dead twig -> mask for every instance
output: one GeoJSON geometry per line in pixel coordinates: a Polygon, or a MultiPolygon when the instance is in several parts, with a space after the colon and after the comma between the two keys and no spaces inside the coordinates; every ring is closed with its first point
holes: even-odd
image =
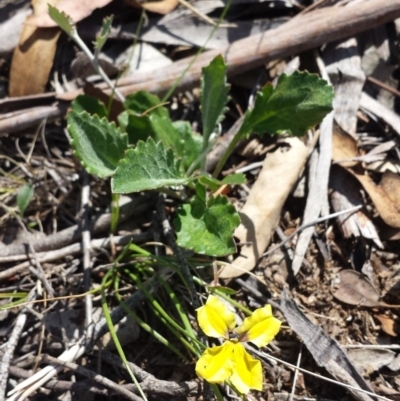
{"type": "MultiPolygon", "coordinates": [[[[54,261],[67,256],[77,254],[82,252],[82,243],[76,243],[66,247],[52,251],[37,253],[38,260],[42,263],[54,261]]],[[[113,241],[115,245],[125,245],[132,241],[139,244],[151,239],[151,232],[146,232],[144,233],[113,237],[113,241]]],[[[13,276],[28,268],[32,262],[26,261],[1,272],[0,273],[0,280],[13,276]]],[[[105,238],[101,239],[95,239],[90,242],[90,246],[92,250],[111,247],[111,243],[109,238],[105,238]]],[[[9,262],[21,260],[28,258],[24,255],[19,255],[5,259],[9,262]]],[[[0,262],[5,262],[3,258],[0,262]]]]}
{"type": "Polygon", "coordinates": [[[71,370],[79,374],[89,378],[105,387],[106,387],[121,395],[125,398],[132,401],[141,401],[141,398],[133,393],[107,378],[92,371],[86,368],[82,367],[75,363],[71,362],[62,361],[56,358],[52,357],[48,355],[43,355],[42,360],[45,362],[53,364],[57,364],[61,366],[66,367],[71,370]]]}
{"type": "MultiPolygon", "coordinates": [[[[371,29],[400,17],[400,0],[370,0],[363,3],[362,8],[357,4],[351,4],[341,7],[327,7],[300,15],[275,29],[234,42],[227,47],[208,51],[199,56],[197,60],[187,72],[177,89],[181,91],[195,86],[199,82],[202,69],[206,66],[218,55],[223,54],[228,67],[228,76],[233,76],[253,69],[273,60],[299,54],[304,51],[316,48],[324,44],[353,36],[363,31],[371,29]]],[[[193,58],[186,58],[162,69],[156,74],[149,72],[137,73],[132,77],[118,80],[118,87],[124,95],[143,90],[158,93],[167,91],[176,82],[193,58]]],[[[26,118],[25,113],[33,113],[30,108],[16,118],[5,118],[0,121],[0,132],[13,132],[29,126],[37,124],[51,112],[60,117],[63,113],[53,107],[43,111],[39,119],[35,114],[26,118]]],[[[58,99],[71,101],[82,92],[78,90],[60,95],[58,99]]],[[[0,103],[0,107],[8,108],[6,102],[0,103]]],[[[106,89],[105,85],[98,85],[99,88],[106,89]]]]}
{"type": "Polygon", "coordinates": [[[313,221],[300,226],[292,233],[282,242],[278,245],[264,253],[262,256],[267,256],[273,253],[281,247],[283,246],[301,231],[309,227],[339,216],[345,214],[349,213],[353,213],[359,210],[364,206],[360,205],[354,207],[334,213],[317,219],[313,221]]]}
{"type": "MultiPolygon", "coordinates": [[[[91,260],[90,256],[91,252],[91,239],[89,223],[89,208],[90,186],[88,173],[84,170],[83,173],[83,183],[81,193],[81,204],[82,226],[82,244],[83,258],[84,280],[84,291],[87,292],[91,289],[91,260]]],[[[87,294],[85,297],[85,306],[87,337],[91,338],[93,330],[93,313],[92,294],[87,294]]]]}
{"type": "MultiPolygon", "coordinates": [[[[0,401],[4,401],[6,399],[7,379],[8,381],[9,370],[10,364],[14,354],[14,352],[21,334],[26,322],[28,310],[25,307],[18,316],[15,322],[14,328],[8,340],[6,348],[2,357],[2,361],[0,365],[0,401]]],[[[36,296],[36,287],[30,291],[28,296],[28,300],[33,300],[36,296]]]]}
{"type": "MultiPolygon", "coordinates": [[[[60,248],[81,239],[82,232],[78,224],[70,227],[57,233],[38,239],[32,238],[32,245],[36,252],[48,251],[60,248]]],[[[135,197],[134,197],[125,203],[120,206],[120,222],[125,221],[133,215],[140,215],[150,207],[152,206],[153,194],[145,194],[135,197]]],[[[26,255],[26,244],[7,244],[9,245],[0,244],[0,255],[1,253],[0,263],[7,261],[6,257],[17,255],[26,255]]],[[[94,234],[98,234],[109,229],[111,221],[111,213],[104,213],[94,219],[90,224],[90,231],[94,234]]]]}
{"type": "MultiPolygon", "coordinates": [[[[90,379],[83,380],[75,382],[56,379],[55,380],[51,380],[43,385],[44,388],[57,391],[62,392],[72,391],[80,394],[90,392],[94,394],[105,395],[109,395],[110,391],[102,386],[94,382],[90,379]]],[[[29,378],[32,374],[32,372],[16,366],[11,365],[9,369],[10,376],[25,379],[29,378]]]]}
{"type": "MultiPolygon", "coordinates": [[[[133,363],[129,362],[129,367],[137,378],[141,381],[140,385],[143,391],[149,394],[152,394],[160,396],[181,397],[193,396],[199,393],[200,387],[198,382],[194,381],[179,382],[160,380],[142,369],[133,363]]],[[[102,359],[121,369],[126,369],[122,361],[118,356],[106,351],[102,351],[101,356],[102,359]]],[[[133,390],[131,391],[136,391],[136,387],[133,383],[128,386],[133,390]]]]}

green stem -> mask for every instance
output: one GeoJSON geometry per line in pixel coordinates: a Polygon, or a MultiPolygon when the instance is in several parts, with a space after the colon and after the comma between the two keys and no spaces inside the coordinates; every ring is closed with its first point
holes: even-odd
{"type": "Polygon", "coordinates": [[[110,333],[120,357],[124,364],[133,381],[137,387],[140,394],[143,400],[147,401],[146,395],[144,393],[140,385],[130,367],[127,359],[120,343],[116,332],[115,327],[112,321],[111,315],[109,310],[103,285],[107,282],[108,278],[113,274],[115,274],[114,269],[112,269],[105,275],[102,281],[101,301],[102,305],[103,312],[108,326],[110,333]]]}
{"type": "Polygon", "coordinates": [[[240,137],[236,134],[237,135],[233,138],[225,152],[219,161],[212,175],[215,178],[217,178],[226,162],[230,155],[231,155],[237,144],[243,136],[241,134],[240,137]]]}
{"type": "Polygon", "coordinates": [[[228,1],[221,14],[216,24],[207,39],[203,46],[199,49],[187,67],[182,73],[171,88],[162,99],[162,103],[165,103],[168,99],[174,92],[186,74],[187,72],[195,62],[202,52],[204,51],[205,47],[210,39],[211,39],[221,23],[230,7],[232,2],[232,0],[228,0],[228,1]]]}
{"type": "Polygon", "coordinates": [[[71,37],[77,44],[86,55],[89,59],[96,72],[97,72],[112,91],[114,91],[119,101],[123,103],[125,102],[125,98],[120,92],[113,84],[109,78],[99,64],[98,61],[94,55],[86,45],[80,37],[75,28],[72,32],[71,37]]]}

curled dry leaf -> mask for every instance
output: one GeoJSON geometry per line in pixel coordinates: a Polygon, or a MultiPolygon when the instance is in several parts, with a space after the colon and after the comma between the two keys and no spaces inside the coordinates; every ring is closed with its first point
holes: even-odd
{"type": "Polygon", "coordinates": [[[383,349],[356,348],[347,350],[347,354],[350,360],[355,366],[358,371],[362,374],[366,375],[379,370],[384,367],[386,367],[393,371],[398,371],[400,368],[400,356],[391,350],[383,349]]]}
{"type": "Polygon", "coordinates": [[[51,1],[47,0],[45,1],[39,0],[35,2],[45,4],[45,12],[37,13],[30,17],[28,23],[30,25],[43,28],[55,27],[58,25],[49,17],[47,10],[47,3],[50,3],[60,11],[65,13],[67,15],[76,23],[91,15],[96,8],[101,8],[110,3],[113,0],[67,0],[51,1]]]}
{"type": "Polygon", "coordinates": [[[9,95],[12,97],[37,94],[44,92],[53,63],[58,38],[61,32],[60,28],[44,29],[35,27],[30,24],[31,18],[47,14],[47,2],[54,6],[58,0],[37,0],[31,2],[34,9],[34,14],[28,17],[21,32],[18,44],[14,51],[11,65],[10,76],[9,95]]]}
{"type": "Polygon", "coordinates": [[[336,125],[334,130],[333,143],[333,148],[332,157],[334,161],[347,169],[360,182],[371,199],[384,222],[392,227],[400,228],[400,176],[387,170],[383,175],[381,182],[377,184],[367,175],[362,167],[357,165],[359,162],[353,159],[358,156],[357,147],[355,139],[343,131],[336,125]]]}
{"type": "Polygon", "coordinates": [[[400,333],[400,326],[398,321],[393,319],[392,317],[382,314],[375,314],[374,317],[380,322],[382,330],[387,334],[393,337],[397,337],[400,333]]]}
{"type": "Polygon", "coordinates": [[[289,138],[285,141],[291,146],[289,150],[279,148],[274,152],[267,155],[257,180],[253,186],[246,202],[240,213],[241,223],[234,235],[244,244],[241,249],[241,255],[233,261],[231,265],[224,266],[220,273],[220,278],[231,278],[239,276],[249,271],[253,270],[262,254],[270,242],[272,236],[279,222],[282,208],[295,183],[298,179],[303,169],[308,156],[308,148],[299,138],[289,138]]]}

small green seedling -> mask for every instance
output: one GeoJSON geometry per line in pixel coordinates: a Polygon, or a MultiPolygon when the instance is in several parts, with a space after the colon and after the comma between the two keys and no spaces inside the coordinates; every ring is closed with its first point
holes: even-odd
{"type": "Polygon", "coordinates": [[[189,202],[178,207],[175,223],[178,244],[197,253],[212,256],[226,256],[236,251],[232,233],[240,222],[238,213],[224,196],[213,196],[209,194],[224,184],[242,184],[245,179],[244,175],[236,174],[225,177],[222,181],[218,179],[219,173],[238,142],[254,132],[260,135],[275,134],[301,135],[317,124],[332,110],[333,88],[316,75],[305,72],[295,72],[291,75],[281,75],[275,88],[269,83],[257,94],[253,108],[247,111],[242,126],[221,158],[212,177],[204,171],[206,157],[213,142],[212,138],[217,136],[219,122],[223,117],[228,99],[228,85],[226,81],[226,67],[222,58],[218,56],[203,71],[201,87],[201,107],[204,136],[194,133],[187,122],[171,120],[168,110],[162,105],[159,98],[144,91],[129,95],[124,103],[125,111],[118,117],[118,126],[104,116],[104,109],[97,99],[81,96],[73,104],[72,110],[68,116],[68,129],[72,139],[71,144],[84,167],[91,173],[103,178],[110,177],[112,192],[126,194],[149,190],[168,190],[172,188],[186,188],[189,194],[195,189],[195,194],[189,202]]]}

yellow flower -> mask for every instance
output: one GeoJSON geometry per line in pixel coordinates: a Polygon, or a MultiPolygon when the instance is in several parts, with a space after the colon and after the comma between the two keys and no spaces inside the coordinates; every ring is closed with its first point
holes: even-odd
{"type": "Polygon", "coordinates": [[[226,340],[223,345],[207,348],[196,363],[196,374],[211,383],[222,383],[226,380],[230,381],[241,394],[249,393],[250,389],[262,390],[262,371],[261,362],[247,353],[241,342],[249,341],[260,347],[267,345],[279,331],[281,322],[273,316],[271,306],[267,305],[254,311],[252,315],[244,320],[242,325],[235,329],[236,323],[235,315],[214,295],[210,295],[205,305],[197,309],[197,313],[199,324],[205,334],[211,337],[222,337],[226,340]],[[230,331],[238,335],[238,339],[229,339],[230,331]]]}

